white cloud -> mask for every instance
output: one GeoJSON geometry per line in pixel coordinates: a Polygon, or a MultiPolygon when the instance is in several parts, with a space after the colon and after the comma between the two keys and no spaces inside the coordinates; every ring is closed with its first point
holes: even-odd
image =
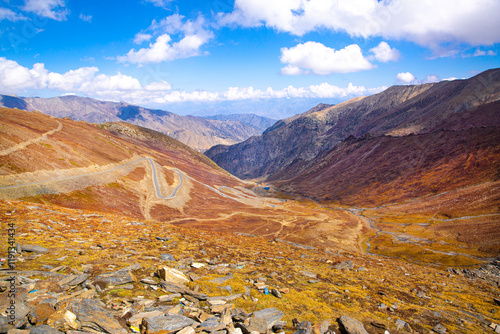
{"type": "Polygon", "coordinates": [[[63,73],[50,72],[40,63],[34,64],[32,69],[21,66],[17,62],[0,57],[0,91],[14,94],[28,90],[35,92],[46,90],[56,91],[60,94],[78,94],[107,100],[122,101],[138,104],[148,104],[155,103],[159,105],[176,102],[196,101],[200,102],[207,101],[224,101],[254,99],[289,98],[345,98],[372,94],[377,93],[388,87],[381,87],[368,89],[363,86],[356,86],[351,83],[346,87],[340,87],[326,83],[304,87],[289,86],[280,90],[275,90],[270,87],[264,90],[256,89],[252,87],[231,87],[224,91],[219,92],[199,91],[188,92],[179,90],[172,90],[171,84],[162,80],[142,85],[138,79],[121,73],[113,75],[100,74],[97,67],[83,67],[63,73]]]}
{"type": "Polygon", "coordinates": [[[141,33],[137,33],[134,38],[134,43],[139,45],[146,41],[148,42],[151,40],[152,36],[153,35],[141,33]]]}
{"type": "MultiPolygon", "coordinates": [[[[418,84],[433,83],[441,81],[437,75],[428,75],[425,79],[421,80],[417,79],[412,73],[408,72],[404,72],[396,74],[396,79],[399,83],[404,84],[409,84],[416,85],[418,84]]],[[[448,79],[443,79],[446,80],[452,80],[456,78],[450,78],[448,79]]]]}
{"type": "Polygon", "coordinates": [[[66,20],[69,11],[65,8],[65,4],[63,0],[27,0],[23,8],[22,9],[29,12],[32,12],[42,17],[46,17],[54,20],[61,21],[66,20]]]}
{"type": "Polygon", "coordinates": [[[80,13],[79,18],[84,21],[89,23],[92,22],[92,15],[86,15],[82,13],[80,13]]]}
{"type": "Polygon", "coordinates": [[[350,45],[340,50],[335,50],[317,42],[307,42],[291,48],[281,48],[281,62],[287,64],[280,73],[284,75],[311,74],[325,75],[335,73],[345,73],[354,72],[371,69],[373,66],[363,55],[360,48],[357,44],[350,45]]]}
{"type": "Polygon", "coordinates": [[[13,21],[24,20],[26,19],[23,15],[16,13],[13,11],[9,9],[5,8],[0,8],[0,21],[5,20],[13,21]]]}
{"type": "Polygon", "coordinates": [[[372,54],[373,52],[373,57],[378,61],[383,62],[396,61],[399,59],[400,55],[399,51],[397,49],[393,48],[390,47],[389,44],[384,41],[383,40],[380,44],[375,47],[369,50],[372,54]]]}
{"type": "MultiPolygon", "coordinates": [[[[133,49],[123,56],[118,56],[117,60],[122,63],[135,63],[139,64],[150,63],[156,63],[197,56],[201,54],[200,48],[213,38],[213,33],[205,29],[205,22],[202,16],[199,16],[196,21],[187,20],[184,23],[184,17],[178,14],[174,14],[158,22],[154,21],[148,29],[154,33],[163,32],[156,38],[154,43],[150,43],[148,47],[137,50],[133,49]],[[173,43],[172,39],[172,35],[179,35],[178,41],[173,43]]],[[[135,36],[134,41],[139,44],[154,37],[150,34],[140,33],[135,36]]]]}
{"type": "Polygon", "coordinates": [[[416,79],[414,75],[409,72],[401,72],[403,73],[399,73],[396,75],[396,79],[401,83],[404,84],[411,84],[416,83],[416,79]]]}
{"type": "Polygon", "coordinates": [[[394,0],[390,1],[366,0],[311,0],[307,1],[297,0],[236,0],[232,13],[218,15],[219,25],[237,25],[245,27],[255,27],[264,25],[267,27],[301,36],[312,31],[324,29],[339,32],[345,32],[353,36],[369,37],[374,36],[408,40],[432,48],[446,42],[463,42],[473,45],[489,45],[500,42],[500,21],[497,16],[500,11],[500,1],[492,0],[436,0],[394,0]]]}

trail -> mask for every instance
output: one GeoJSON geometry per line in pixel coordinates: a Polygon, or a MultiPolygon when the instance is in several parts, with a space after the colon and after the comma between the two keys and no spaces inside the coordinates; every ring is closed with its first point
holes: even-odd
{"type": "Polygon", "coordinates": [[[65,177],[51,179],[37,182],[13,185],[0,187],[0,191],[5,189],[9,189],[39,185],[47,183],[70,180],[90,176],[94,176],[102,174],[111,172],[130,165],[138,163],[144,160],[148,161],[150,163],[152,170],[152,176],[153,184],[157,197],[163,199],[171,199],[175,198],[179,189],[183,184],[183,176],[179,170],[175,170],[179,176],[180,180],[179,185],[175,188],[170,196],[162,196],[159,185],[157,172],[156,167],[154,161],[150,158],[144,157],[137,160],[123,164],[113,168],[107,170],[96,172],[76,175],[65,177]]]}
{"type": "Polygon", "coordinates": [[[55,129],[51,130],[45,133],[39,137],[35,138],[19,143],[12,147],[4,150],[0,151],[0,156],[5,156],[15,152],[23,149],[30,145],[47,139],[47,136],[55,133],[62,130],[63,126],[59,121],[56,122],[60,125],[55,129]]]}

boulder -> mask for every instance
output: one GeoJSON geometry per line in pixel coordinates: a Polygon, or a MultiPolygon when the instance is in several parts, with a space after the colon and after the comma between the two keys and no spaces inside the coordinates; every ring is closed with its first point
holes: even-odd
{"type": "Polygon", "coordinates": [[[33,252],[37,253],[42,254],[48,253],[49,251],[48,249],[41,246],[35,245],[23,245],[22,247],[21,245],[21,250],[27,252],[33,252]]]}
{"type": "Polygon", "coordinates": [[[173,283],[182,284],[188,283],[189,281],[188,277],[178,270],[168,267],[162,267],[158,269],[157,273],[160,278],[165,281],[169,283],[173,283]]]}
{"type": "Polygon", "coordinates": [[[174,315],[170,314],[165,316],[159,316],[146,319],[143,319],[142,325],[143,327],[143,334],[161,334],[179,331],[185,328],[197,323],[193,320],[181,315],[174,315]]]}
{"type": "Polygon", "coordinates": [[[342,328],[344,329],[346,334],[368,334],[368,333],[365,329],[362,323],[357,320],[352,318],[348,316],[341,316],[339,319],[339,323],[342,328]]]}
{"type": "Polygon", "coordinates": [[[30,331],[30,334],[64,334],[64,332],[62,332],[47,325],[41,325],[34,328],[30,331]]]}
{"type": "Polygon", "coordinates": [[[262,333],[264,333],[283,318],[284,313],[275,308],[269,308],[254,312],[252,316],[249,321],[249,326],[246,328],[248,332],[256,331],[262,333]]]}
{"type": "Polygon", "coordinates": [[[73,301],[69,305],[68,309],[77,316],[77,320],[80,322],[83,329],[87,328],[92,330],[116,334],[126,334],[127,332],[114,317],[112,313],[105,309],[99,301],[91,299],[85,299],[73,301]]]}
{"type": "Polygon", "coordinates": [[[69,330],[75,330],[79,327],[76,321],[77,316],[68,310],[62,309],[57,311],[50,316],[47,321],[47,325],[62,331],[65,332],[69,330]]]}

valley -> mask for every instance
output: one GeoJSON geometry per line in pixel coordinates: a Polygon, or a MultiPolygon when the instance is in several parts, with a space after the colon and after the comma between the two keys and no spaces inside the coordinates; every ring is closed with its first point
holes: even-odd
{"type": "MultiPolygon", "coordinates": [[[[45,293],[58,295],[54,310],[73,310],[80,323],[70,328],[98,333],[155,332],[144,312],[156,312],[196,319],[192,334],[210,319],[219,319],[215,327],[232,334],[251,333],[257,312],[282,312],[279,332],[294,333],[299,328],[294,318],[318,326],[316,332],[347,333],[343,316],[359,320],[369,333],[439,332],[443,326],[450,333],[488,333],[500,323],[498,297],[500,282],[500,192],[499,71],[493,70],[469,81],[393,88],[377,95],[351,100],[336,106],[320,105],[307,112],[275,123],[261,135],[231,146],[216,146],[204,153],[158,131],[125,122],[90,123],[18,109],[0,108],[0,203],[2,223],[15,225],[17,267],[20,287],[42,292],[22,301],[28,310],[18,328],[49,322],[30,318],[45,293]],[[114,330],[87,319],[72,303],[98,299],[104,303],[114,330]],[[167,281],[160,272],[168,265],[187,278],[182,284],[167,281]],[[486,80],[490,88],[480,97],[473,85],[486,80]],[[108,275],[120,281],[126,275],[126,283],[101,282],[108,275]],[[440,102],[434,98],[443,92],[455,94],[440,102]],[[139,323],[130,319],[141,314],[139,323]]],[[[0,240],[2,256],[7,257],[10,242],[4,233],[0,240]]],[[[265,334],[272,326],[257,330],[265,334]]],[[[0,299],[0,308],[9,301],[0,299]]],[[[65,333],[76,334],[66,327],[65,333]]]]}

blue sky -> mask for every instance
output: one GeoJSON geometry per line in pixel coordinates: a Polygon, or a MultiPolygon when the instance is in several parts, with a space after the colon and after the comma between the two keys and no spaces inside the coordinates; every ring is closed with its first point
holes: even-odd
{"type": "Polygon", "coordinates": [[[396,84],[415,84],[470,77],[486,69],[500,67],[500,0],[378,0],[216,0],[212,1],[176,0],[111,1],[39,0],[0,0],[0,93],[46,97],[73,94],[106,100],[121,101],[188,114],[210,104],[210,113],[226,112],[230,109],[236,112],[252,111],[258,100],[259,113],[265,114],[266,105],[283,107],[280,117],[303,111],[309,101],[339,102],[356,96],[372,94],[396,84]]]}

